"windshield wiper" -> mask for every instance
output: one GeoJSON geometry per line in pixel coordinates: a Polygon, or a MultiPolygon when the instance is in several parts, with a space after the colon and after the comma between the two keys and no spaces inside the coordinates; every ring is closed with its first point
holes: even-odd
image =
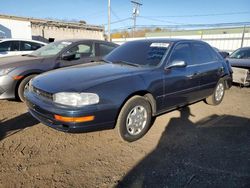
{"type": "Polygon", "coordinates": [[[100,60],[106,63],[113,63],[109,61],[104,59],[102,59],[100,60]]]}
{"type": "Polygon", "coordinates": [[[21,56],[33,57],[37,57],[37,56],[29,54],[25,54],[21,56]]]}
{"type": "Polygon", "coordinates": [[[132,66],[136,67],[140,67],[141,65],[129,62],[125,61],[115,61],[111,63],[118,64],[123,64],[132,66]]]}

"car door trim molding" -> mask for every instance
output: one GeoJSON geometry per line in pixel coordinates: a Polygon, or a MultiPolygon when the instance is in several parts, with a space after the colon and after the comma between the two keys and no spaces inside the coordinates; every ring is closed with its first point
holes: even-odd
{"type": "Polygon", "coordinates": [[[185,66],[187,67],[194,67],[204,65],[208,65],[218,63],[217,61],[209,61],[211,62],[203,63],[196,64],[190,65],[185,66]]]}
{"type": "Polygon", "coordinates": [[[201,85],[186,89],[182,90],[169,93],[162,95],[156,97],[159,98],[170,96],[176,94],[183,93],[191,91],[198,89],[202,87],[206,87],[207,86],[216,84],[216,82],[214,82],[210,83],[201,85]]]}

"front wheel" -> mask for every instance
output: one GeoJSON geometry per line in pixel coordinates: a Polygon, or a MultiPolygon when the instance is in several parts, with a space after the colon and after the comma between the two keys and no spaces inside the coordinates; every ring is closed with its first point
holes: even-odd
{"type": "Polygon", "coordinates": [[[28,84],[31,79],[37,75],[31,75],[26,77],[20,82],[20,83],[17,90],[17,95],[18,99],[19,99],[23,102],[25,101],[24,92],[25,88],[28,84]]]}
{"type": "Polygon", "coordinates": [[[151,107],[149,103],[144,97],[138,96],[134,96],[128,100],[122,108],[118,117],[116,127],[121,138],[126,141],[131,142],[135,141],[144,136],[150,127],[151,123],[152,114],[151,107]]]}
{"type": "Polygon", "coordinates": [[[212,95],[205,99],[205,102],[210,105],[217,105],[221,103],[223,99],[225,92],[225,84],[223,80],[220,80],[217,84],[215,89],[212,95]]]}

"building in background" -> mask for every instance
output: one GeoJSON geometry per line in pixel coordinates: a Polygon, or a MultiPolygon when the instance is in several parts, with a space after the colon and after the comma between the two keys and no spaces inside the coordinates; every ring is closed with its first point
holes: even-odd
{"type": "Polygon", "coordinates": [[[116,43],[121,44],[127,41],[138,39],[151,38],[172,38],[191,39],[202,40],[208,43],[212,46],[217,48],[221,50],[231,52],[241,47],[250,46],[250,23],[246,23],[248,24],[239,26],[239,24],[236,26],[224,27],[220,25],[208,25],[214,28],[188,29],[185,28],[180,25],[177,29],[173,27],[166,28],[165,31],[160,29],[157,31],[146,32],[144,37],[132,38],[125,38],[127,37],[111,39],[116,43]]]}
{"type": "Polygon", "coordinates": [[[68,39],[81,39],[85,38],[90,39],[95,39],[104,40],[104,28],[100,26],[86,24],[84,21],[78,22],[67,22],[54,20],[40,19],[21,17],[16,16],[0,15],[0,38],[13,38],[32,39],[41,41],[46,42],[57,40],[68,39]]]}

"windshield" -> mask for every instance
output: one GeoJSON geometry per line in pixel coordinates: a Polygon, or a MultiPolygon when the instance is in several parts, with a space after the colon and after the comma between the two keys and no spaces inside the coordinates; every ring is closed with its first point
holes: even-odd
{"type": "Polygon", "coordinates": [[[239,49],[234,52],[229,56],[230,58],[243,59],[250,58],[250,49],[239,49]]]}
{"type": "Polygon", "coordinates": [[[63,49],[72,43],[73,42],[59,41],[58,42],[54,42],[44,46],[35,51],[30,54],[32,56],[40,56],[38,57],[52,56],[57,54],[63,49]]]}
{"type": "Polygon", "coordinates": [[[121,63],[128,64],[128,63],[136,65],[145,66],[158,66],[161,61],[163,57],[167,51],[169,46],[169,42],[162,42],[142,41],[131,41],[133,42],[128,42],[122,45],[114,50],[103,59],[105,60],[114,63],[121,63]]]}

